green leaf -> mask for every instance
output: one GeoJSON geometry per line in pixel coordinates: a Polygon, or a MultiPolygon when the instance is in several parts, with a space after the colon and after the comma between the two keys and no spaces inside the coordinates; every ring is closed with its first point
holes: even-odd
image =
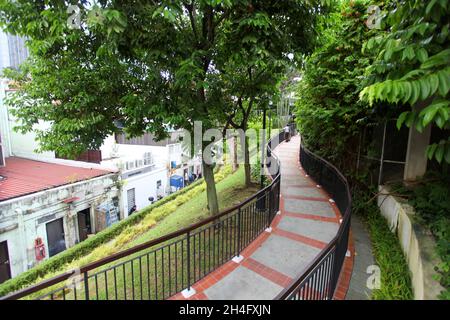
{"type": "Polygon", "coordinates": [[[437,148],[435,153],[435,157],[439,164],[440,163],[441,163],[443,159],[445,149],[445,145],[441,144],[437,145],[437,148]]]}
{"type": "Polygon", "coordinates": [[[403,93],[402,102],[405,103],[410,99],[412,90],[412,86],[410,82],[406,81],[403,81],[402,84],[403,89],[402,91],[403,93]]]}
{"type": "Polygon", "coordinates": [[[450,143],[447,142],[447,146],[445,154],[445,161],[450,164],[450,143]]]}
{"type": "Polygon", "coordinates": [[[437,74],[431,74],[431,75],[427,77],[430,85],[430,93],[428,94],[432,95],[436,92],[439,87],[439,79],[437,74]]]}
{"type": "Polygon", "coordinates": [[[416,113],[412,112],[410,112],[407,117],[405,123],[407,127],[411,127],[414,122],[416,118],[416,113]]]}
{"type": "Polygon", "coordinates": [[[436,3],[437,0],[431,0],[428,4],[426,8],[425,14],[426,13],[428,16],[429,14],[431,11],[431,10],[436,3]]]}
{"type": "Polygon", "coordinates": [[[420,68],[423,69],[428,69],[436,67],[436,66],[445,65],[450,61],[450,49],[446,49],[433,56],[429,57],[424,63],[423,62],[420,68]]]}
{"type": "Polygon", "coordinates": [[[446,122],[443,117],[439,114],[436,117],[435,115],[434,121],[441,130],[445,125],[445,121],[446,122]]]}
{"type": "Polygon", "coordinates": [[[424,74],[425,71],[424,70],[417,69],[410,71],[399,80],[408,80],[417,76],[424,74]]]}
{"type": "Polygon", "coordinates": [[[428,54],[426,50],[427,49],[421,48],[417,51],[417,56],[418,60],[422,63],[427,60],[428,56],[428,54]]]}
{"type": "Polygon", "coordinates": [[[429,97],[430,93],[430,88],[431,90],[430,83],[426,80],[428,79],[424,78],[419,80],[420,84],[420,93],[421,91],[420,99],[423,100],[424,100],[429,97]]]}
{"type": "Polygon", "coordinates": [[[411,97],[409,101],[410,104],[413,105],[416,103],[419,98],[421,90],[421,88],[419,82],[420,81],[415,81],[411,82],[411,84],[412,88],[411,97]]]}
{"type": "Polygon", "coordinates": [[[439,94],[443,97],[445,97],[447,94],[450,88],[450,68],[445,68],[447,69],[442,70],[437,73],[437,75],[439,79],[439,94]]]}
{"type": "Polygon", "coordinates": [[[421,133],[423,132],[424,127],[422,121],[421,122],[419,118],[418,121],[416,121],[415,127],[418,132],[421,133]]]}
{"type": "Polygon", "coordinates": [[[431,160],[433,157],[438,145],[436,144],[432,144],[427,147],[426,153],[429,160],[431,160]]]}
{"type": "Polygon", "coordinates": [[[432,105],[422,110],[421,115],[423,118],[422,123],[423,127],[426,127],[434,118],[439,109],[436,105],[432,105]]]}
{"type": "Polygon", "coordinates": [[[403,61],[407,60],[405,59],[412,60],[415,56],[414,50],[412,46],[408,46],[403,50],[402,59],[403,61]]]}
{"type": "Polygon", "coordinates": [[[402,125],[405,121],[410,112],[408,111],[404,111],[406,112],[402,112],[398,118],[396,124],[398,130],[400,130],[400,129],[402,125]]]}

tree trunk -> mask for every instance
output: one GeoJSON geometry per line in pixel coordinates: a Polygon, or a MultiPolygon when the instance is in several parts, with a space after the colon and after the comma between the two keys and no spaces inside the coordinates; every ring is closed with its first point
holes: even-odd
{"type": "Polygon", "coordinates": [[[232,136],[234,137],[231,137],[230,156],[232,164],[232,169],[234,173],[239,167],[237,155],[237,140],[236,136],[232,136]]]}
{"type": "Polygon", "coordinates": [[[241,142],[242,150],[242,151],[244,155],[244,163],[245,181],[245,186],[250,188],[251,184],[251,167],[250,163],[249,144],[249,140],[247,136],[245,136],[244,139],[240,139],[245,141],[241,142]]]}
{"type": "Polygon", "coordinates": [[[209,165],[202,161],[203,171],[203,176],[206,183],[207,200],[208,204],[208,209],[211,215],[215,215],[215,214],[219,213],[219,207],[217,194],[215,181],[214,178],[214,173],[213,171],[214,167],[213,165],[209,165]]]}

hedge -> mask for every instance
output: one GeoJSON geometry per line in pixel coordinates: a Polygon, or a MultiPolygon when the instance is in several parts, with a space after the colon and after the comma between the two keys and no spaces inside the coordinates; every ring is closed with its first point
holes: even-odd
{"type": "Polygon", "coordinates": [[[38,279],[52,272],[55,272],[64,265],[69,263],[90,253],[99,246],[108,242],[120,234],[126,229],[138,223],[151,212],[155,209],[171,201],[184,194],[203,183],[203,178],[184,188],[135,213],[129,217],[103,230],[91,237],[62,252],[59,254],[44,261],[38,265],[14,278],[8,280],[0,285],[0,297],[5,295],[11,292],[19,290],[29,285],[38,279]]]}

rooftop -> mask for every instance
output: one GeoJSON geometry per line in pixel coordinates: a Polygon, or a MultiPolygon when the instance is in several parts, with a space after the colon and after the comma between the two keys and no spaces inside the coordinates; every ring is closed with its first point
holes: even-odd
{"type": "Polygon", "coordinates": [[[0,201],[6,200],[61,186],[105,175],[113,172],[113,171],[94,169],[83,168],[65,165],[44,162],[15,157],[5,158],[6,162],[6,167],[0,167],[0,174],[4,179],[0,179],[0,201]]]}

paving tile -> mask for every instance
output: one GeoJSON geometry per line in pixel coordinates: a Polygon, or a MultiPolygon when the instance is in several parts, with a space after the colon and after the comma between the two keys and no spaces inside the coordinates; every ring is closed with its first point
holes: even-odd
{"type": "Polygon", "coordinates": [[[328,243],[334,238],[337,233],[339,226],[337,223],[320,221],[284,216],[278,224],[278,228],[284,230],[297,234],[328,243]]]}
{"type": "Polygon", "coordinates": [[[305,268],[320,251],[320,249],[287,238],[275,235],[271,235],[261,247],[252,254],[251,258],[259,262],[288,276],[293,278],[299,275],[301,271],[305,268]]]}
{"type": "Polygon", "coordinates": [[[313,188],[305,187],[289,187],[291,188],[286,188],[283,193],[284,195],[289,196],[299,196],[317,198],[322,198],[327,199],[323,192],[317,188],[311,187],[313,188]]]}
{"type": "Polygon", "coordinates": [[[332,206],[327,202],[323,202],[307,200],[289,199],[284,202],[284,209],[289,212],[298,213],[302,213],[322,216],[327,217],[335,217],[336,215],[334,211],[332,206]]]}
{"type": "Polygon", "coordinates": [[[214,285],[204,291],[204,293],[210,300],[268,300],[273,299],[276,295],[282,291],[283,287],[282,287],[267,279],[255,272],[245,267],[240,266],[214,285]]]}

